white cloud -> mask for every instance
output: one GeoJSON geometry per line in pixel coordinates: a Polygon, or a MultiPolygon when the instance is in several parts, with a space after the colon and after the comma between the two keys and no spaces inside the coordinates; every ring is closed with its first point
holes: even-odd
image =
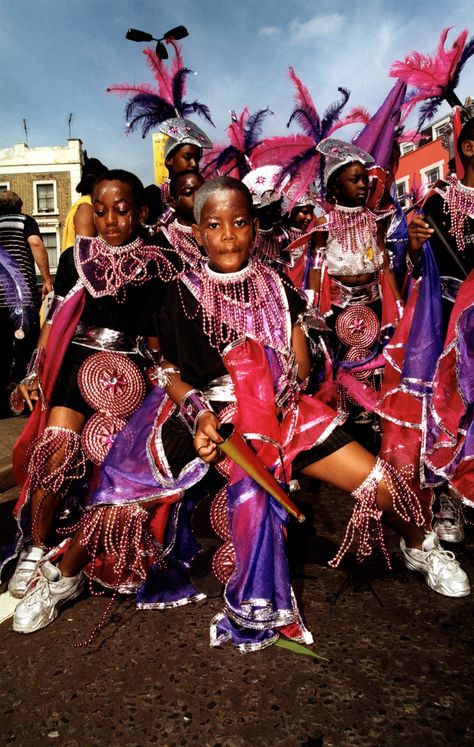
{"type": "Polygon", "coordinates": [[[282,30],[280,27],[276,26],[264,26],[259,30],[258,35],[259,36],[267,36],[269,37],[281,34],[282,30]]]}
{"type": "Polygon", "coordinates": [[[304,22],[297,20],[292,21],[289,28],[290,36],[291,43],[301,43],[310,42],[316,38],[332,34],[340,29],[344,22],[344,16],[340,13],[335,13],[331,14],[316,16],[309,20],[304,22]]]}

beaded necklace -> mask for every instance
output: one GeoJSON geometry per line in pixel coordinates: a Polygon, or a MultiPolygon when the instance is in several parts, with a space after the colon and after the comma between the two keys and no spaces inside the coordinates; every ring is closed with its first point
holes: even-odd
{"type": "Polygon", "coordinates": [[[281,280],[273,270],[263,264],[253,262],[249,259],[247,266],[235,273],[215,273],[206,262],[200,273],[188,273],[181,277],[184,283],[199,302],[200,306],[194,315],[189,313],[181,296],[183,310],[187,319],[195,319],[201,309],[203,330],[212,347],[221,350],[230,343],[244,336],[250,336],[265,344],[281,350],[287,349],[290,343],[290,324],[285,324],[288,308],[286,296],[281,280]]]}
{"type": "Polygon", "coordinates": [[[279,258],[282,251],[295,237],[286,229],[282,227],[267,229],[259,229],[257,235],[252,253],[253,258],[269,263],[279,258]]]}
{"type": "Polygon", "coordinates": [[[118,302],[123,303],[125,296],[125,285],[140,286],[156,274],[165,282],[169,282],[176,274],[175,268],[159,247],[145,245],[141,238],[137,238],[131,243],[116,247],[110,245],[99,237],[78,237],[75,244],[74,251],[75,264],[80,278],[87,290],[95,299],[106,295],[114,297],[118,302]],[[147,266],[151,259],[156,261],[156,272],[151,273],[147,266]]]}
{"type": "Polygon", "coordinates": [[[349,251],[355,254],[361,251],[367,252],[371,248],[373,249],[377,236],[377,226],[375,215],[368,209],[364,207],[348,207],[336,204],[334,208],[328,215],[328,228],[344,251],[349,251]]]}
{"type": "Polygon", "coordinates": [[[192,232],[192,228],[181,224],[175,221],[166,228],[162,229],[165,236],[173,248],[184,262],[192,267],[196,267],[203,258],[192,232]]]}
{"type": "Polygon", "coordinates": [[[451,233],[455,235],[456,245],[461,254],[465,249],[464,226],[468,217],[474,218],[474,188],[465,186],[457,177],[449,176],[445,179],[448,185],[442,194],[444,201],[443,207],[445,214],[449,214],[451,223],[451,233]]]}

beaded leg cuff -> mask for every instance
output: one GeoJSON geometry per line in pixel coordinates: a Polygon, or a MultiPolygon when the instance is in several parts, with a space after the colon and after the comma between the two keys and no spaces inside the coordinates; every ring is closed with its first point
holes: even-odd
{"type": "Polygon", "coordinates": [[[80,527],[82,531],[81,544],[86,547],[92,559],[92,568],[91,577],[95,576],[95,566],[99,555],[104,554],[113,564],[113,587],[118,588],[132,576],[134,582],[138,584],[144,581],[151,564],[160,560],[162,551],[154,541],[148,529],[147,524],[149,513],[138,505],[128,505],[126,506],[101,506],[86,512],[80,523],[80,527]]]}
{"type": "Polygon", "coordinates": [[[387,562],[388,568],[392,567],[384,539],[381,519],[383,511],[377,506],[377,496],[379,482],[384,479],[392,500],[393,510],[405,521],[413,521],[419,526],[425,524],[420,503],[416,495],[410,488],[404,479],[390,464],[379,458],[369,474],[358,488],[351,494],[354,499],[354,507],[352,515],[347,527],[343,541],[337,554],[328,564],[337,568],[354,541],[357,532],[359,536],[359,540],[356,557],[358,562],[371,555],[375,542],[379,545],[387,562]]]}
{"type": "Polygon", "coordinates": [[[81,447],[80,435],[69,429],[58,426],[48,426],[40,437],[34,442],[28,466],[28,472],[30,479],[30,491],[34,492],[38,489],[43,489],[46,495],[51,494],[61,495],[65,494],[73,480],[82,478],[85,474],[86,464],[81,447]]]}

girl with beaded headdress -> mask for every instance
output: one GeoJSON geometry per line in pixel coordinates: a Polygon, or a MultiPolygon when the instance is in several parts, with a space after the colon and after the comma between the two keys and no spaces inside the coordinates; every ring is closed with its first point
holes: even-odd
{"type": "MultiPolygon", "coordinates": [[[[260,460],[281,483],[289,483],[291,468],[351,491],[356,505],[341,548],[332,564],[338,565],[358,530],[360,534],[359,559],[370,554],[372,541],[377,539],[388,561],[381,528],[382,511],[391,525],[402,534],[401,548],[407,567],[423,572],[432,588],[448,597],[469,594],[468,579],[453,557],[436,548],[431,533],[425,538],[423,513],[416,495],[389,463],[376,459],[346,435],[339,426],[343,418],[317,397],[302,393],[311,366],[304,330],[306,304],[289,280],[250,256],[256,228],[250,193],[240,181],[223,177],[206,182],[196,195],[194,233],[209,258],[200,270],[192,269],[180,275],[167,290],[160,319],[160,339],[163,355],[159,386],[154,389],[118,437],[102,469],[100,480],[74,541],[59,565],[65,576],[78,574],[86,559],[94,559],[89,571],[94,578],[108,569],[120,589],[130,577],[141,584],[137,594],[138,607],[161,609],[204,598],[190,579],[190,564],[198,549],[189,529],[189,501],[182,492],[217,469],[228,481],[227,491],[216,494],[210,509],[211,524],[224,542],[213,557],[213,571],[224,585],[224,610],[211,621],[211,645],[219,646],[229,640],[243,651],[257,650],[275,642],[280,634],[309,644],[312,635],[305,629],[291,588],[284,541],[288,516],[263,487],[232,460],[219,461],[220,424],[230,422],[252,442],[260,460]],[[155,542],[157,526],[146,510],[174,500],[164,544],[155,542]],[[114,568],[105,568],[96,561],[104,547],[115,559],[114,568]]],[[[57,614],[58,601],[47,565],[41,593],[32,588],[14,617],[28,620],[32,630],[48,624],[57,614]],[[52,612],[47,617],[40,608],[40,600],[52,612]]]]}
{"type": "MultiPolygon", "coordinates": [[[[170,177],[185,170],[199,171],[199,164],[204,149],[212,149],[212,142],[199,126],[186,117],[194,112],[213,124],[208,106],[195,100],[191,102],[185,100],[187,76],[193,71],[184,66],[180,45],[171,37],[165,41],[173,49],[174,57],[169,69],[153,49],[145,48],[144,55],[156,81],[156,88],[148,84],[116,84],[109,87],[106,91],[130,97],[125,110],[128,132],[141,128],[143,138],[156,126],[166,138],[164,149],[164,161],[170,177]]],[[[149,217],[148,232],[153,235],[155,224],[166,225],[174,218],[174,211],[169,202],[169,179],[158,186],[153,184],[146,188],[149,217]]]]}
{"type": "MultiPolygon", "coordinates": [[[[389,215],[389,211],[373,212],[366,205],[369,189],[369,176],[366,167],[375,160],[359,147],[331,138],[319,143],[318,149],[325,159],[324,180],[327,201],[333,208],[319,219],[312,235],[314,247],[313,266],[309,274],[309,287],[314,291],[316,304],[332,331],[332,370],[333,395],[337,408],[351,415],[352,419],[364,426],[368,424],[376,430],[377,424],[372,414],[375,406],[383,368],[382,348],[391,335],[400,315],[400,296],[384,241],[385,230],[384,219],[389,215]]],[[[372,449],[378,450],[377,430],[368,441],[372,449]]]]}
{"type": "Polygon", "coordinates": [[[26,403],[32,413],[14,449],[13,461],[15,480],[24,487],[15,510],[19,532],[14,548],[4,548],[3,560],[22,554],[9,584],[11,595],[22,598],[47,550],[60,542],[59,523],[70,523],[86,493],[92,467],[102,462],[116,435],[144,397],[145,385],[143,373],[147,360],[142,344],[144,335],[150,335],[150,343],[156,347],[153,314],[157,314],[165,283],[176,274],[173,251],[166,257],[163,250],[146,245],[137,235],[140,222],[146,215],[143,200],[143,185],[135,175],[121,170],[103,172],[93,187],[92,199],[98,237],[79,237],[74,245],[62,253],[55,281],[55,297],[44,325],[26,377],[11,395],[12,409],[19,415],[26,403]]]}

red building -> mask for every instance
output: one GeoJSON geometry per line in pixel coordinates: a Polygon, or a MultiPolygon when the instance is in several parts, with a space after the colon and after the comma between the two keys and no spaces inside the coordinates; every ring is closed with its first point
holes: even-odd
{"type": "Polygon", "coordinates": [[[445,116],[420,132],[425,138],[417,145],[410,142],[400,144],[401,155],[395,181],[398,197],[403,207],[408,208],[424,194],[429,187],[438,180],[446,177],[449,172],[448,163],[453,154],[451,131],[451,121],[449,116],[445,116]]]}

